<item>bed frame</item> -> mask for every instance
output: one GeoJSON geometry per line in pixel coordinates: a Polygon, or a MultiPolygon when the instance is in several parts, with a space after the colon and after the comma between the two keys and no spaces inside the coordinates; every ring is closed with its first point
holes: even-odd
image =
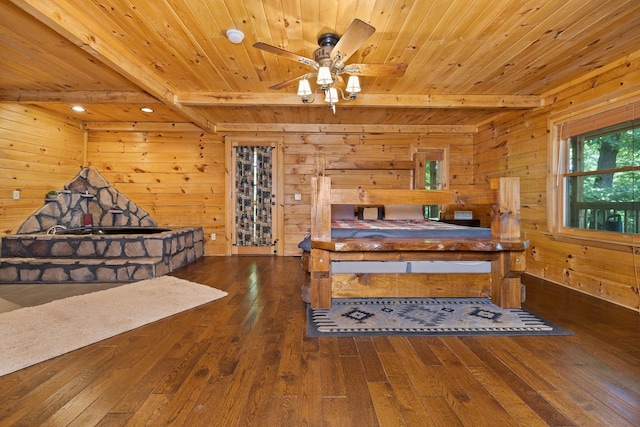
{"type": "Polygon", "coordinates": [[[453,190],[406,190],[356,189],[332,189],[330,176],[312,177],[311,250],[308,266],[310,277],[310,303],[313,308],[330,308],[334,298],[395,297],[471,297],[490,296],[493,303],[503,308],[519,308],[522,300],[520,278],[525,269],[525,252],[530,244],[521,238],[520,223],[520,187],[518,178],[492,178],[488,191],[467,196],[453,190]],[[396,204],[413,204],[464,205],[464,210],[481,205],[490,205],[491,219],[491,238],[435,239],[414,238],[390,239],[383,238],[331,239],[331,204],[375,205],[396,204]],[[332,261],[364,261],[491,261],[491,273],[332,273],[332,261]]]}

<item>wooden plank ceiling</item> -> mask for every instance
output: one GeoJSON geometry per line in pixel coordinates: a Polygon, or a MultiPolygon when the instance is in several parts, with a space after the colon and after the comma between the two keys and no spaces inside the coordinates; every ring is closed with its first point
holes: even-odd
{"type": "Polygon", "coordinates": [[[282,125],[345,125],[440,126],[468,130],[509,109],[531,108],[541,104],[544,94],[612,63],[621,63],[640,54],[640,0],[342,0],[319,2],[300,0],[86,0],[11,0],[0,3],[0,101],[37,105],[86,122],[112,125],[116,122],[187,122],[209,130],[282,125]],[[269,87],[313,71],[310,66],[252,47],[260,41],[311,59],[321,33],[334,32],[341,35],[356,17],[377,29],[346,63],[407,63],[406,73],[401,77],[361,76],[362,91],[354,102],[338,102],[335,115],[321,99],[312,104],[301,104],[294,84],[275,91],[269,87]],[[232,44],[225,35],[228,29],[239,29],[246,35],[241,44],[232,44]],[[76,114],[69,108],[81,103],[88,111],[76,114]],[[142,106],[154,108],[153,114],[140,112],[142,106]]]}

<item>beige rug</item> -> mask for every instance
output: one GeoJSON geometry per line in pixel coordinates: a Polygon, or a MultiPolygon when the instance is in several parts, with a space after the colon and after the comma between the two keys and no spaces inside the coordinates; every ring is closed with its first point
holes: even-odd
{"type": "Polygon", "coordinates": [[[170,276],[163,276],[92,293],[67,298],[32,307],[27,307],[0,314],[0,376],[7,374],[144,325],[226,296],[226,292],[207,286],[191,282],[170,276]]]}

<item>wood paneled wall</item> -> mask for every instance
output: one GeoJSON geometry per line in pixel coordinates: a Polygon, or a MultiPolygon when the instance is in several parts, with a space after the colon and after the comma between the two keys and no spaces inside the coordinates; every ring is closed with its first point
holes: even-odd
{"type": "MultiPolygon", "coordinates": [[[[317,134],[313,135],[285,134],[285,254],[294,255],[302,252],[296,247],[310,226],[310,192],[311,178],[317,171],[319,160],[349,162],[411,160],[414,149],[439,148],[449,147],[451,159],[449,183],[452,187],[470,191],[473,185],[473,154],[472,137],[468,135],[358,134],[317,134]],[[302,200],[298,201],[294,200],[295,193],[302,194],[302,200]]],[[[352,188],[359,185],[381,188],[410,188],[410,173],[405,170],[333,170],[325,173],[333,178],[332,183],[335,188],[352,188]]]]}
{"type": "Polygon", "coordinates": [[[205,234],[205,255],[224,254],[226,245],[224,239],[225,180],[224,147],[220,135],[207,134],[200,131],[172,131],[166,126],[166,130],[148,131],[90,131],[88,136],[87,153],[88,166],[96,168],[111,185],[148,212],[160,226],[202,226],[205,234]],[[210,240],[211,233],[216,233],[216,240],[210,240]]]}
{"type": "MultiPolygon", "coordinates": [[[[2,174],[0,204],[3,214],[0,220],[4,234],[14,233],[27,216],[41,206],[46,190],[60,188],[74,177],[83,166],[95,167],[114,187],[150,213],[159,224],[165,226],[203,226],[205,233],[205,255],[222,255],[226,254],[225,205],[227,190],[225,186],[224,134],[208,134],[200,131],[172,130],[170,126],[160,126],[161,130],[130,131],[97,129],[84,132],[80,123],[74,123],[38,110],[4,104],[2,108],[2,158],[0,168],[2,174]],[[13,189],[22,189],[20,201],[11,200],[13,189]],[[216,240],[210,239],[211,233],[216,233],[216,240]]],[[[284,168],[285,172],[284,217],[284,255],[298,255],[301,251],[296,247],[310,226],[310,178],[319,171],[319,160],[348,162],[410,160],[415,149],[448,147],[452,161],[450,168],[450,185],[459,188],[471,188],[473,184],[473,148],[471,135],[327,134],[282,133],[285,144],[284,168]],[[301,200],[295,200],[294,194],[301,194],[301,200]]],[[[330,172],[337,187],[364,185],[382,188],[409,188],[411,177],[407,170],[353,170],[330,172]]]]}
{"type": "Polygon", "coordinates": [[[527,258],[527,273],[638,311],[640,304],[639,286],[636,266],[640,264],[640,255],[637,248],[633,251],[628,247],[617,250],[611,245],[607,248],[584,241],[580,243],[560,242],[548,233],[547,214],[547,152],[550,141],[549,117],[575,112],[635,94],[640,94],[640,60],[636,59],[591,76],[546,97],[546,107],[524,113],[512,113],[482,127],[475,137],[474,150],[474,176],[477,183],[486,181],[489,177],[502,176],[519,176],[521,180],[522,204],[522,230],[531,243],[527,258]]]}
{"type": "Polygon", "coordinates": [[[80,122],[66,119],[56,115],[26,106],[7,104],[0,104],[0,233],[11,234],[16,232],[21,224],[32,214],[43,205],[46,192],[53,189],[60,189],[76,175],[83,166],[85,133],[80,122]],[[14,190],[20,191],[19,200],[12,199],[14,190]]]}
{"type": "MultiPolygon", "coordinates": [[[[90,131],[87,152],[88,165],[97,168],[111,184],[150,213],[160,225],[203,226],[205,233],[205,255],[225,255],[226,246],[224,222],[225,196],[224,134],[213,135],[196,132],[150,131],[142,132],[109,131],[90,131]],[[211,233],[216,233],[216,241],[210,239],[211,233]]],[[[319,160],[348,162],[410,160],[415,149],[449,147],[451,155],[450,184],[456,188],[472,188],[473,150],[471,135],[319,134],[282,133],[285,146],[284,166],[285,176],[283,204],[284,212],[284,255],[298,255],[302,252],[296,247],[310,226],[310,178],[318,172],[319,160]],[[295,200],[295,194],[301,194],[301,200],[295,200]]],[[[383,188],[410,188],[410,174],[403,170],[330,171],[336,186],[368,185],[383,188]]],[[[252,137],[238,133],[234,137],[252,137]]]]}

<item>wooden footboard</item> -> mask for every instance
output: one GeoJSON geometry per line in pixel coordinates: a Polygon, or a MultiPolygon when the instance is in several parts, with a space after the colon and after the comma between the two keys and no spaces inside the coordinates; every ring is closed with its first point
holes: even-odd
{"type": "Polygon", "coordinates": [[[521,304],[521,292],[520,277],[525,269],[525,252],[529,243],[520,237],[519,202],[519,182],[517,178],[501,178],[492,180],[489,193],[474,197],[492,205],[491,239],[471,238],[451,240],[415,238],[393,239],[380,238],[372,239],[331,239],[331,204],[441,204],[462,203],[463,196],[455,191],[397,190],[331,190],[330,177],[314,177],[312,182],[313,198],[311,235],[312,239],[309,263],[311,293],[310,300],[313,308],[329,308],[333,298],[360,297],[467,297],[490,296],[495,304],[504,308],[519,308],[521,304]],[[491,265],[491,273],[332,273],[332,262],[355,261],[488,261],[491,265]]]}

